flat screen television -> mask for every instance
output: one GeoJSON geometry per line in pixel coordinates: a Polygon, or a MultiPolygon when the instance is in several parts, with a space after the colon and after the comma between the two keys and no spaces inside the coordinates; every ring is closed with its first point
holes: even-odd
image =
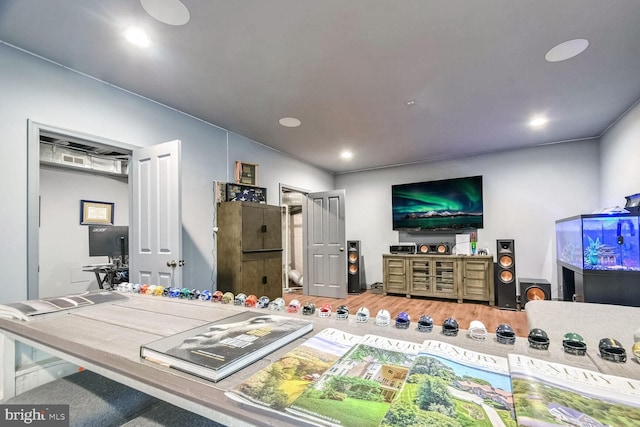
{"type": "Polygon", "coordinates": [[[124,257],[128,255],[128,226],[113,226],[93,225],[89,227],[89,256],[107,256],[112,258],[119,257],[124,257]]]}
{"type": "Polygon", "coordinates": [[[392,206],[393,230],[416,231],[452,231],[468,229],[477,229],[483,227],[483,203],[482,176],[468,177],[406,184],[392,185],[392,206]]]}

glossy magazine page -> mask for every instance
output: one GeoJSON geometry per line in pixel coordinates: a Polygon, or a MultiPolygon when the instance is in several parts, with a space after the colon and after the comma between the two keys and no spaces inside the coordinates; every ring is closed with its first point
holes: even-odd
{"type": "Polygon", "coordinates": [[[558,425],[600,427],[609,426],[640,426],[640,381],[628,378],[619,377],[557,363],[540,360],[521,355],[510,354],[508,358],[513,388],[515,407],[519,426],[539,426],[558,425]]]}
{"type": "Polygon", "coordinates": [[[311,421],[319,425],[332,426],[378,426],[388,410],[392,401],[403,385],[412,364],[420,349],[421,344],[398,340],[372,335],[365,335],[360,343],[341,358],[315,382],[311,385],[286,409],[289,413],[311,421]]]}
{"type": "Polygon", "coordinates": [[[401,391],[394,400],[381,425],[386,427],[415,426],[502,426],[510,427],[516,425],[507,359],[470,350],[439,341],[427,340],[423,345],[413,364],[401,391]]]}
{"type": "Polygon", "coordinates": [[[128,300],[128,297],[116,292],[100,290],[102,291],[89,291],[81,293],[57,297],[50,297],[0,305],[0,317],[10,318],[28,321],[37,319],[49,314],[104,303],[111,303],[121,301],[128,300]]]}
{"type": "Polygon", "coordinates": [[[229,398],[237,402],[245,403],[284,415],[284,409],[303,393],[305,389],[311,386],[342,356],[361,340],[361,336],[354,335],[332,328],[328,328],[323,330],[283,356],[278,360],[261,370],[233,389],[226,393],[229,398]]]}

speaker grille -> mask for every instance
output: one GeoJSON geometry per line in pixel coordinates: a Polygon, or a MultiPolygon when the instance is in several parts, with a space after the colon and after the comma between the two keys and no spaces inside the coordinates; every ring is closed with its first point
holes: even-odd
{"type": "Polygon", "coordinates": [[[513,264],[513,258],[510,256],[506,255],[502,255],[499,259],[499,263],[500,267],[505,268],[510,268],[513,264]]]}
{"type": "Polygon", "coordinates": [[[507,270],[505,270],[500,272],[500,280],[505,283],[511,283],[514,279],[512,272],[507,270]]]}
{"type": "Polygon", "coordinates": [[[545,294],[543,290],[539,288],[529,288],[526,293],[526,297],[528,301],[539,300],[544,300],[546,299],[545,294]]]}
{"type": "Polygon", "coordinates": [[[439,254],[447,254],[449,251],[448,245],[444,244],[438,244],[436,248],[436,252],[439,254]]]}

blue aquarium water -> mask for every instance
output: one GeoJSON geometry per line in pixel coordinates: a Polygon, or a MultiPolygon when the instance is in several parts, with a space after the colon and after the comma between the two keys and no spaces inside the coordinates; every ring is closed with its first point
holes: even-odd
{"type": "Polygon", "coordinates": [[[582,215],[556,221],[556,230],[557,256],[558,260],[585,270],[607,270],[640,271],[640,235],[638,215],[624,214],[599,214],[595,215],[582,215]]]}

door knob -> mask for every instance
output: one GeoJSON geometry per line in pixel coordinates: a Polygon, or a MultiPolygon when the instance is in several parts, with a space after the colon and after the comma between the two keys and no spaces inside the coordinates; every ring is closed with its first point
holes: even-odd
{"type": "Polygon", "coordinates": [[[170,267],[175,268],[177,266],[177,262],[174,260],[170,260],[172,261],[167,261],[167,267],[170,267]]]}
{"type": "Polygon", "coordinates": [[[339,249],[340,252],[344,252],[345,249],[342,247],[340,248],[339,249]]]}

